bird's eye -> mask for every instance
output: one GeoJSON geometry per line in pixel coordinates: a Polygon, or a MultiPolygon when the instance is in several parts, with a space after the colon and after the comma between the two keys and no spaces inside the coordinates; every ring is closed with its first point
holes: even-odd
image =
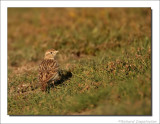
{"type": "Polygon", "coordinates": [[[53,53],[51,52],[50,52],[51,54],[53,53]]]}

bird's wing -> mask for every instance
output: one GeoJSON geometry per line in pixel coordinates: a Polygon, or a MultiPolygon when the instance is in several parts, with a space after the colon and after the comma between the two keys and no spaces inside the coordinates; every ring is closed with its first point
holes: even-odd
{"type": "Polygon", "coordinates": [[[59,67],[56,61],[54,60],[43,60],[39,67],[39,81],[42,82],[47,82],[51,80],[51,79],[55,79],[54,78],[58,73],[58,69],[59,67]]]}

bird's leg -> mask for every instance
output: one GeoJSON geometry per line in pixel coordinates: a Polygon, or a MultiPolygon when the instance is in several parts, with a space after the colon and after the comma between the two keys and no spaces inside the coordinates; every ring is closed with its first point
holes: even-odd
{"type": "Polygon", "coordinates": [[[54,81],[49,81],[46,86],[46,92],[47,90],[49,94],[50,90],[50,89],[53,85],[54,87],[54,81]]]}
{"type": "Polygon", "coordinates": [[[47,83],[43,82],[45,83],[42,83],[41,91],[42,90],[43,91],[47,91],[47,83]]]}
{"type": "Polygon", "coordinates": [[[52,85],[54,86],[54,81],[52,81],[52,85]]]}
{"type": "Polygon", "coordinates": [[[54,81],[53,80],[50,82],[50,86],[53,87],[54,87],[54,81]]]}

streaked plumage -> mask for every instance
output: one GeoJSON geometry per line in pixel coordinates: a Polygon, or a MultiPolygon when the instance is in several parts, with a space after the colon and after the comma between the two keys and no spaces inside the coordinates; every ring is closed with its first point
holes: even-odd
{"type": "Polygon", "coordinates": [[[48,50],[45,54],[44,60],[43,60],[39,66],[39,79],[41,86],[42,91],[46,91],[47,89],[48,84],[53,83],[59,79],[59,66],[57,62],[54,58],[56,54],[59,51],[55,51],[53,48],[52,50],[48,50]]]}

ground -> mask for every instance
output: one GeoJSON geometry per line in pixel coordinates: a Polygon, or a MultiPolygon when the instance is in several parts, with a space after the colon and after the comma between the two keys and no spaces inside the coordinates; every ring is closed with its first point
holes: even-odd
{"type": "Polygon", "coordinates": [[[8,8],[8,115],[152,115],[151,106],[151,8],[8,8]],[[63,74],[63,81],[56,83],[55,86],[51,86],[49,92],[41,92],[38,79],[38,66],[43,58],[46,50],[52,48],[58,50],[57,61],[59,62],[61,71],[63,74]]]}

